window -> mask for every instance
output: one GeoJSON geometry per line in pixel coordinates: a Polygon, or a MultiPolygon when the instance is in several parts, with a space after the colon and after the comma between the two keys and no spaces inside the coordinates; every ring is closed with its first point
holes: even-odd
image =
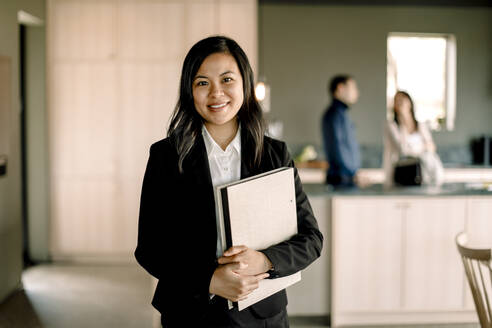
{"type": "Polygon", "coordinates": [[[453,131],[454,125],[456,102],[456,41],[453,35],[431,34],[390,33],[387,40],[387,95],[388,115],[391,120],[393,116],[392,110],[394,93],[398,90],[408,91],[414,102],[416,119],[420,122],[428,122],[431,128],[435,130],[445,129],[453,131]]]}

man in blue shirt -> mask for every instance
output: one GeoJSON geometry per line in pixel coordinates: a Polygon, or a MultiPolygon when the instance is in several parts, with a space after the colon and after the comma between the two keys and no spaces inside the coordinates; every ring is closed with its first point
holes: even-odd
{"type": "Polygon", "coordinates": [[[357,85],[354,79],[347,75],[338,75],[333,78],[329,85],[329,91],[332,96],[333,100],[331,104],[323,115],[322,125],[322,129],[325,152],[329,165],[326,179],[326,183],[336,186],[355,186],[357,170],[360,168],[360,154],[359,145],[356,139],[354,126],[347,114],[349,107],[357,102],[359,95],[357,85]]]}

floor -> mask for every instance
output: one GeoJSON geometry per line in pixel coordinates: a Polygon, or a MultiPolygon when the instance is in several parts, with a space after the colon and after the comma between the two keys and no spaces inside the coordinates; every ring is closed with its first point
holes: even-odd
{"type": "Polygon", "coordinates": [[[151,291],[150,276],[142,269],[135,265],[92,266],[82,265],[42,265],[28,268],[22,277],[24,290],[14,294],[4,304],[0,305],[0,328],[33,327],[53,328],[104,327],[152,327],[153,311],[150,305],[151,291]]]}
{"type": "MultiPolygon", "coordinates": [[[[155,327],[155,321],[159,319],[150,305],[151,295],[151,278],[143,269],[135,265],[74,265],[52,264],[35,266],[26,270],[23,275],[23,289],[16,292],[0,305],[0,328],[87,328],[112,328],[155,327]]],[[[326,317],[292,317],[290,321],[291,328],[324,328],[329,327],[326,317]]],[[[435,325],[433,326],[418,326],[418,328],[478,328],[478,325],[435,325]]]]}

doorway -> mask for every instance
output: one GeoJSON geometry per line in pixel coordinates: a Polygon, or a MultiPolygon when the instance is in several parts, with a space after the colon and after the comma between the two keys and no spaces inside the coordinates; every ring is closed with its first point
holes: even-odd
{"type": "Polygon", "coordinates": [[[26,120],[26,67],[25,56],[26,46],[25,42],[26,26],[22,24],[19,27],[19,86],[20,102],[20,133],[21,155],[21,194],[22,216],[22,244],[23,268],[25,269],[33,265],[34,263],[29,254],[29,244],[28,219],[29,215],[28,210],[27,187],[28,183],[27,178],[27,171],[26,120]]]}
{"type": "Polygon", "coordinates": [[[47,126],[45,101],[46,97],[45,29],[43,21],[25,12],[19,12],[19,64],[20,128],[21,166],[21,177],[22,231],[23,235],[22,248],[24,269],[39,262],[49,261],[49,179],[47,126]]]}

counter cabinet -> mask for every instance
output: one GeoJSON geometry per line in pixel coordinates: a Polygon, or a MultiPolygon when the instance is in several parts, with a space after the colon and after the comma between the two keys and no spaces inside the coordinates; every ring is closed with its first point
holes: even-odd
{"type": "Polygon", "coordinates": [[[416,324],[477,322],[474,306],[464,272],[462,263],[455,245],[455,236],[461,231],[466,230],[476,245],[492,245],[492,197],[488,196],[345,196],[341,195],[327,196],[309,196],[325,239],[324,249],[320,259],[305,271],[301,282],[288,289],[289,301],[289,315],[331,315],[331,326],[387,324],[416,324]]]}

